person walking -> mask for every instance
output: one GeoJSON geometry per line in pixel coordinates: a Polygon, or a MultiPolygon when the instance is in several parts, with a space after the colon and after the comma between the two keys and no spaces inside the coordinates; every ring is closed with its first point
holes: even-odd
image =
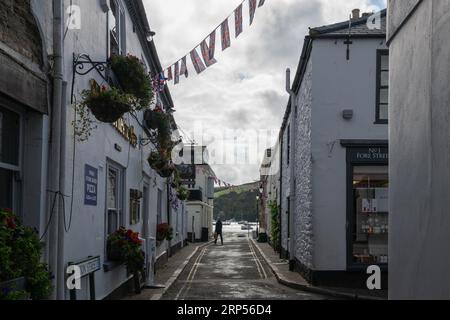
{"type": "Polygon", "coordinates": [[[218,238],[220,235],[221,241],[222,246],[223,244],[223,240],[222,229],[222,225],[223,227],[220,217],[216,223],[215,232],[215,244],[217,245],[218,238]]]}

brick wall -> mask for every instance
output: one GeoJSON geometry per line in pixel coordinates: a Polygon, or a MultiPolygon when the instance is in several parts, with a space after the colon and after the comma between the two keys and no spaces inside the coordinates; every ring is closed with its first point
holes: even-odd
{"type": "Polygon", "coordinates": [[[42,42],[36,22],[31,11],[30,0],[0,0],[0,41],[27,58],[40,65],[42,64],[42,42]]]}

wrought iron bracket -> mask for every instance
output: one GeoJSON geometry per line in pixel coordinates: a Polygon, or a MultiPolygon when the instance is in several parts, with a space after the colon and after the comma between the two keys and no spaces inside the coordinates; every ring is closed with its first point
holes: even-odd
{"type": "Polygon", "coordinates": [[[76,77],[78,75],[83,76],[88,74],[93,71],[96,71],[105,82],[108,82],[108,77],[107,73],[108,69],[108,62],[98,61],[93,61],[88,54],[77,54],[73,53],[73,73],[71,93],[71,103],[73,103],[74,97],[74,92],[76,77]]]}

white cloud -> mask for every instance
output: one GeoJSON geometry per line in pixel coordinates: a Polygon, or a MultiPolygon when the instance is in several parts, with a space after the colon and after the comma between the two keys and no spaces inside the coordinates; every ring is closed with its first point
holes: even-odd
{"type": "MultiPolygon", "coordinates": [[[[363,11],[373,11],[375,8],[370,0],[266,0],[265,5],[257,10],[253,25],[248,27],[248,7],[244,4],[244,33],[234,40],[234,16],[230,16],[230,29],[232,36],[232,47],[221,53],[220,32],[216,36],[216,56],[218,63],[197,76],[188,58],[190,73],[188,80],[182,77],[179,85],[170,87],[176,109],[176,119],[180,127],[189,132],[194,122],[200,120],[205,128],[223,129],[232,128],[279,130],[288,99],[284,90],[285,70],[288,66],[295,72],[301,51],[304,37],[308,31],[308,27],[315,27],[346,20],[352,9],[359,8],[363,11]]],[[[166,66],[181,58],[204,38],[232,12],[242,0],[210,0],[206,1],[194,0],[144,0],[151,27],[157,33],[155,41],[162,64],[166,66]]],[[[238,184],[259,179],[258,165],[246,166],[230,166],[218,165],[213,167],[220,179],[230,183],[238,184]]]]}

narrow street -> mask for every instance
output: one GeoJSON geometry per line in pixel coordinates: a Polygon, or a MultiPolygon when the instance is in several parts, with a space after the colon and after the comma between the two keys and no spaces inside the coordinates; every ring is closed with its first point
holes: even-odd
{"type": "Polygon", "coordinates": [[[207,299],[218,300],[240,300],[244,299],[251,300],[318,300],[327,299],[327,297],[291,289],[279,284],[262,257],[248,239],[248,231],[241,231],[238,225],[224,226],[224,246],[213,244],[205,247],[194,256],[180,276],[161,298],[165,300],[203,300],[207,299]]]}

